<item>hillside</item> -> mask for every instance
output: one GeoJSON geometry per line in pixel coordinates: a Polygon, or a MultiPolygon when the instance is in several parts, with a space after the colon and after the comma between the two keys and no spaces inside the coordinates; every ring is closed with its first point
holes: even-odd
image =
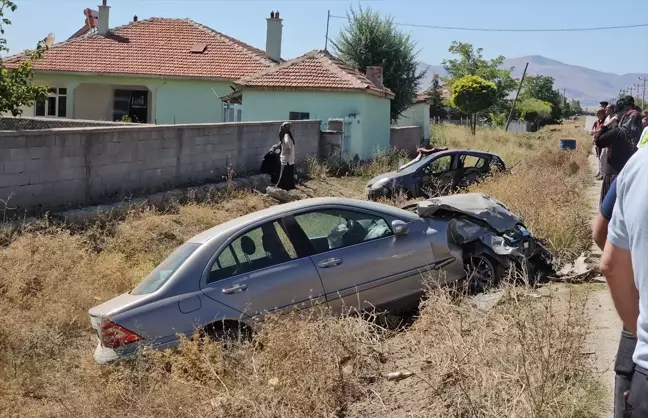
{"type": "MultiPolygon", "coordinates": [[[[596,105],[600,100],[613,98],[617,96],[620,89],[639,82],[638,77],[648,76],[648,74],[642,74],[632,73],[620,75],[611,73],[607,73],[579,66],[567,64],[541,56],[535,55],[504,60],[504,67],[515,67],[513,74],[516,78],[521,76],[526,62],[529,62],[528,74],[543,75],[554,77],[556,87],[561,90],[565,89],[565,94],[570,98],[580,100],[583,106],[596,105]]],[[[419,65],[420,70],[429,69],[420,87],[426,88],[430,85],[433,75],[437,73],[444,77],[445,72],[442,66],[423,63],[419,65]]]]}

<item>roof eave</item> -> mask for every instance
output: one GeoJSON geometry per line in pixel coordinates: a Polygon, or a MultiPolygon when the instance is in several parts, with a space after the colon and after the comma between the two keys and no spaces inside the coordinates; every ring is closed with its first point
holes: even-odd
{"type": "Polygon", "coordinates": [[[123,77],[157,79],[171,79],[194,80],[198,80],[219,81],[231,83],[238,79],[236,78],[229,78],[193,76],[167,75],[140,74],[134,73],[127,74],[123,73],[95,72],[68,71],[46,70],[42,70],[34,69],[34,74],[65,75],[88,76],[123,77]]]}
{"type": "Polygon", "coordinates": [[[262,86],[248,85],[239,83],[235,83],[238,92],[247,89],[252,89],[272,91],[318,91],[335,92],[358,93],[365,93],[384,98],[393,99],[396,95],[383,91],[378,91],[367,88],[334,88],[312,87],[299,87],[277,86],[262,86]]]}

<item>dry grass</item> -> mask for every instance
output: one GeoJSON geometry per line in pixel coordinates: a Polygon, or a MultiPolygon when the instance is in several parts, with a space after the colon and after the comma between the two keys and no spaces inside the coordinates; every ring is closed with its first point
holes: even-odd
{"type": "MultiPolygon", "coordinates": [[[[44,223],[9,237],[0,255],[0,416],[41,417],[187,417],[191,416],[244,417],[365,416],[372,410],[376,416],[395,416],[385,411],[400,404],[378,373],[400,365],[403,357],[414,361],[409,366],[432,364],[413,381],[427,382],[429,398],[415,405],[414,416],[472,416],[476,410],[479,416],[591,416],[586,402],[594,391],[579,353],[582,342],[582,312],[579,304],[568,303],[562,314],[511,293],[504,306],[486,314],[471,308],[466,300],[451,300],[447,293],[432,293],[414,327],[391,338],[392,333],[356,317],[332,318],[323,314],[301,321],[289,315],[270,319],[253,343],[225,350],[218,344],[185,343],[180,353],[153,353],[133,367],[98,367],[91,358],[96,339],[90,328],[86,309],[129,289],[178,245],[196,233],[231,218],[274,204],[268,197],[233,191],[212,201],[175,206],[164,213],[148,210],[129,213],[125,219],[105,221],[83,229],[44,223]],[[431,413],[430,405],[446,414],[431,413]],[[375,401],[384,398],[385,408],[375,401]]],[[[525,215],[534,232],[549,239],[558,250],[577,251],[590,240],[581,234],[580,214],[587,216],[582,190],[587,181],[585,152],[563,153],[552,151],[556,142],[552,132],[553,143],[517,150],[517,137],[506,135],[489,141],[522,157],[511,176],[491,179],[475,187],[489,192],[525,215]]],[[[363,178],[332,178],[321,175],[299,191],[301,197],[324,195],[361,197],[363,178]]],[[[458,131],[446,136],[459,143],[468,140],[458,131]]],[[[418,392],[401,395],[415,398],[418,392]]]]}

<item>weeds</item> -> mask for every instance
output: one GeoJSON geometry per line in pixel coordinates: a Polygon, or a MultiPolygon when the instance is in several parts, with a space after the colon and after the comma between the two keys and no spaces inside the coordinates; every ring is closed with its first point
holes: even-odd
{"type": "MultiPolygon", "coordinates": [[[[431,291],[413,327],[394,335],[374,323],[352,316],[337,318],[317,314],[301,320],[292,315],[269,318],[253,341],[225,350],[219,343],[184,341],[179,353],[151,352],[133,365],[98,367],[91,357],[97,340],[89,326],[87,309],[132,288],[173,249],[197,233],[232,218],[273,205],[271,198],[229,188],[198,203],[174,204],[165,211],[143,208],[131,211],[120,218],[108,217],[95,224],[78,227],[47,221],[0,233],[0,416],[46,417],[216,417],[393,416],[392,411],[409,409],[413,416],[591,416],[597,388],[580,353],[584,330],[583,300],[559,298],[532,299],[510,288],[503,304],[485,313],[441,290],[431,291]],[[405,368],[414,370],[416,375],[399,383],[402,396],[380,374],[405,368]]],[[[540,133],[527,137],[480,130],[474,140],[462,128],[447,126],[433,138],[451,147],[483,148],[498,152],[513,169],[510,175],[496,176],[470,188],[491,194],[522,214],[533,232],[567,255],[589,244],[586,221],[589,213],[583,192],[589,175],[584,147],[572,153],[557,151],[551,142],[563,132],[540,133]]],[[[371,162],[337,167],[311,163],[309,170],[312,180],[298,192],[305,196],[334,195],[361,197],[365,179],[398,166],[402,154],[387,151],[371,162]]]]}

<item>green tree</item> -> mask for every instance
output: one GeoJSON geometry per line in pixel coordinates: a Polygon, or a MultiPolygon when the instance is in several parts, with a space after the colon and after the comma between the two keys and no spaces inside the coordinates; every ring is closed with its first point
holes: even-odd
{"type": "Polygon", "coordinates": [[[430,88],[426,92],[429,99],[429,103],[430,107],[429,110],[430,118],[434,118],[438,117],[444,119],[448,116],[444,106],[439,76],[438,74],[434,74],[430,88]]]}
{"type": "Polygon", "coordinates": [[[493,106],[498,97],[497,87],[494,83],[476,75],[469,75],[456,80],[453,84],[451,99],[452,105],[463,112],[471,115],[471,130],[474,136],[476,129],[476,117],[478,112],[484,111],[493,106]]]}
{"type": "Polygon", "coordinates": [[[414,103],[420,81],[424,76],[425,72],[417,73],[416,45],[407,34],[400,32],[396,27],[391,17],[381,17],[378,12],[360,7],[356,12],[352,7],[347,14],[350,23],[340,33],[337,39],[332,43],[337,55],[347,64],[365,73],[367,66],[381,66],[383,70],[383,84],[393,91],[396,96],[391,101],[391,121],[395,122],[402,113],[414,103]]]}
{"type": "Polygon", "coordinates": [[[562,116],[562,108],[564,104],[563,96],[554,87],[554,78],[552,77],[540,75],[534,76],[530,75],[525,77],[524,84],[524,89],[521,98],[526,99],[531,98],[550,103],[551,107],[551,113],[549,117],[539,123],[541,124],[552,123],[557,123],[562,116]]]}
{"type": "Polygon", "coordinates": [[[548,102],[533,98],[526,98],[519,102],[517,106],[519,112],[522,119],[533,124],[534,130],[536,130],[541,121],[551,117],[552,105],[548,102]]]}
{"type": "Polygon", "coordinates": [[[463,77],[470,75],[477,76],[494,83],[496,87],[496,98],[493,104],[494,108],[494,113],[500,113],[505,112],[508,104],[507,96],[517,87],[517,80],[511,76],[512,68],[501,68],[506,57],[500,56],[490,60],[484,59],[482,55],[483,48],[478,48],[475,50],[472,44],[454,41],[449,48],[449,52],[458,56],[458,58],[442,61],[442,65],[448,74],[444,79],[445,84],[453,88],[455,82],[463,77]]]}
{"type": "Polygon", "coordinates": [[[580,101],[576,100],[572,100],[570,104],[570,106],[572,110],[574,115],[583,115],[584,113],[584,111],[580,103],[580,101]]]}
{"type": "MultiPolygon", "coordinates": [[[[33,61],[40,58],[46,49],[44,41],[38,43],[36,50],[32,51],[24,51],[25,58],[15,69],[7,70],[0,58],[0,114],[5,114],[10,113],[14,116],[22,115],[22,106],[32,106],[36,100],[45,99],[47,92],[46,88],[33,85],[33,61]]],[[[17,8],[16,4],[10,0],[0,0],[0,54],[8,52],[7,42],[4,36],[6,25],[10,25],[11,21],[5,17],[6,11],[14,12],[17,8]]]]}

